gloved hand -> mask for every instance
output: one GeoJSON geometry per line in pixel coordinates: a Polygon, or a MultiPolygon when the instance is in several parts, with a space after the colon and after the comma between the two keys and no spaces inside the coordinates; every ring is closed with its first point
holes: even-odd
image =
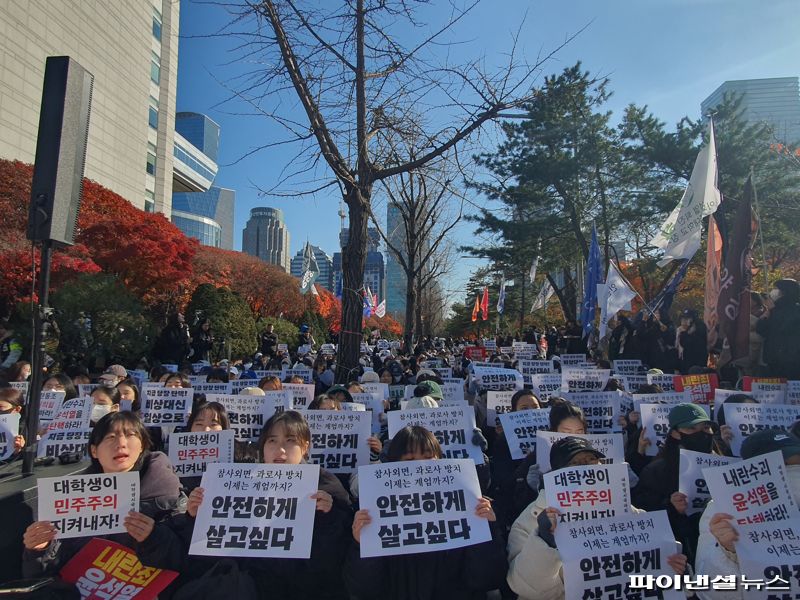
{"type": "Polygon", "coordinates": [[[486,439],[479,428],[475,428],[473,431],[473,435],[471,441],[472,444],[478,446],[482,452],[486,452],[488,447],[488,443],[486,439]]]}
{"type": "Polygon", "coordinates": [[[552,522],[546,511],[542,511],[537,517],[538,529],[538,535],[543,540],[552,548],[556,548],[556,544],[553,532],[552,522]]]}
{"type": "Polygon", "coordinates": [[[542,479],[542,473],[539,464],[534,464],[529,467],[528,472],[526,476],[526,481],[528,486],[533,490],[539,492],[540,486],[542,479]]]}

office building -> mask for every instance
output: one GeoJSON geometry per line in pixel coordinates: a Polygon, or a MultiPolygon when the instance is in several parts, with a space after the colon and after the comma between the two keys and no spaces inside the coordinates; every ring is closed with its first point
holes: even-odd
{"type": "Polygon", "coordinates": [[[228,250],[233,250],[233,221],[235,205],[235,194],[234,190],[212,186],[205,192],[179,192],[173,194],[172,215],[172,222],[188,236],[197,238],[201,244],[228,250]]]}
{"type": "MultiPolygon", "coordinates": [[[[312,251],[317,263],[320,273],[314,284],[321,286],[330,291],[333,291],[333,265],[332,258],[328,255],[318,246],[311,245],[312,251]]],[[[290,271],[291,276],[302,277],[303,273],[304,252],[306,248],[302,247],[291,260],[290,271]]]]}
{"type": "MultiPolygon", "coordinates": [[[[382,253],[377,251],[369,251],[366,257],[363,284],[364,289],[369,288],[373,295],[377,294],[379,302],[385,298],[385,273],[384,258],[382,253]]],[[[342,288],[342,252],[335,252],[332,260],[333,276],[332,287],[338,294],[342,288]]],[[[388,310],[388,300],[387,302],[387,312],[388,310]]]]}
{"type": "Polygon", "coordinates": [[[99,0],[60,0],[54,1],[16,0],[1,3],[0,16],[0,87],[0,158],[34,162],[46,56],[70,56],[95,76],[87,150],[85,175],[127,199],[138,208],[171,214],[175,141],[175,111],[180,0],[142,0],[119,2],[99,0]]]}
{"type": "Polygon", "coordinates": [[[280,209],[265,207],[257,207],[250,210],[250,217],[243,232],[242,251],[246,253],[257,257],[267,262],[278,266],[288,273],[290,271],[289,234],[283,219],[283,214],[280,209]]]}
{"type": "Polygon", "coordinates": [[[722,103],[726,93],[743,96],[741,105],[743,118],[750,123],[763,122],[768,124],[773,130],[777,142],[792,145],[800,144],[800,85],[798,77],[773,78],[727,81],[721,85],[701,103],[701,112],[704,116],[712,112],[715,107],[722,103]]]}
{"type": "MultiPolygon", "coordinates": [[[[391,250],[387,249],[386,264],[386,288],[387,312],[397,319],[403,322],[405,318],[407,287],[407,279],[404,271],[396,255],[391,250]]],[[[400,249],[405,248],[405,228],[399,208],[390,201],[387,205],[387,226],[386,233],[387,237],[395,248],[400,249]]]]}

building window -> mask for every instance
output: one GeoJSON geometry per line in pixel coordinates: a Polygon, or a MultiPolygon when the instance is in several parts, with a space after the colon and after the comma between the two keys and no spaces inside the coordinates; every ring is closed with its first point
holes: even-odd
{"type": "Polygon", "coordinates": [[[154,8],[153,18],[152,25],[152,33],[154,38],[160,42],[162,34],[162,21],[160,12],[154,8]]]}
{"type": "Polygon", "coordinates": [[[150,190],[145,190],[145,204],[144,209],[146,212],[153,213],[155,206],[155,197],[154,192],[150,190]]]}
{"type": "Polygon", "coordinates": [[[154,52],[151,59],[151,79],[154,83],[159,84],[160,82],[160,57],[154,52]]]}
{"type": "Polygon", "coordinates": [[[151,128],[156,129],[158,128],[158,109],[151,106],[149,108],[149,114],[148,121],[151,128]]]}
{"type": "Polygon", "coordinates": [[[156,169],[156,147],[152,144],[148,144],[147,162],[146,169],[147,173],[151,175],[155,175],[156,169]]]}

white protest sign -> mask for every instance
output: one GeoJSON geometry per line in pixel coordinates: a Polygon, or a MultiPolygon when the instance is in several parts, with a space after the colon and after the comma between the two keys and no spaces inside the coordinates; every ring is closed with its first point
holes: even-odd
{"type": "Polygon", "coordinates": [[[506,413],[510,413],[512,408],[511,399],[516,392],[514,391],[488,391],[486,400],[487,412],[486,422],[488,426],[493,427],[500,425],[499,415],[506,413]]]}
{"type": "Polygon", "coordinates": [[[309,367],[296,367],[298,368],[287,369],[285,377],[287,378],[294,377],[301,377],[305,384],[314,384],[312,369],[309,367]]]}
{"type": "Polygon", "coordinates": [[[46,432],[38,443],[37,456],[42,457],[50,456],[57,457],[63,454],[76,452],[83,455],[86,451],[91,432],[90,421],[93,401],[90,397],[84,398],[75,398],[63,402],[59,408],[54,419],[47,424],[46,432]]]}
{"type": "Polygon", "coordinates": [[[90,396],[93,391],[99,387],[103,387],[98,383],[90,384],[79,384],[76,386],[79,397],[86,397],[90,396]]]}
{"type": "Polygon", "coordinates": [[[388,385],[389,399],[392,406],[399,406],[400,400],[404,398],[405,390],[405,385],[388,385]]]}
{"type": "Polygon", "coordinates": [[[496,340],[492,339],[484,339],[483,341],[483,345],[486,350],[495,351],[497,350],[497,345],[496,340]]]}
{"type": "Polygon", "coordinates": [[[464,392],[463,382],[460,381],[456,383],[445,382],[440,387],[442,391],[443,398],[439,403],[440,406],[445,406],[460,405],[466,402],[464,392]]]}
{"type": "Polygon", "coordinates": [[[725,402],[724,408],[725,423],[730,426],[733,437],[730,443],[731,451],[734,456],[740,456],[742,443],[751,435],[757,431],[776,428],[789,429],[796,420],[800,419],[800,406],[790,405],[739,403],[725,402]]]}
{"type": "MultiPolygon", "coordinates": [[[[638,587],[644,587],[644,577],[673,576],[674,572],[667,562],[668,557],[678,552],[678,545],[674,538],[666,511],[624,515],[598,521],[566,523],[555,529],[555,539],[563,564],[565,599],[589,598],[625,597],[633,581],[642,581],[638,587]]],[[[658,597],[667,600],[681,600],[686,598],[681,590],[659,588],[658,597]]]]}
{"type": "Polygon", "coordinates": [[[793,517],[776,523],[764,523],[749,527],[745,536],[741,534],[736,544],[737,558],[742,581],[749,580],[757,583],[746,588],[746,599],[751,600],[774,600],[788,598],[797,598],[800,591],[800,561],[797,557],[797,549],[800,542],[800,517],[793,517]]]}
{"type": "Polygon", "coordinates": [[[565,392],[576,392],[603,391],[610,377],[610,370],[606,369],[568,368],[563,368],[561,374],[562,380],[561,384],[562,388],[565,392]]]}
{"type": "Polygon", "coordinates": [[[562,367],[562,369],[566,367],[578,367],[583,366],[587,364],[587,358],[585,354],[572,354],[566,353],[561,355],[560,360],[562,367]]]}
{"type": "Polygon", "coordinates": [[[285,465],[281,464],[216,464],[208,464],[200,485],[204,488],[204,499],[198,511],[189,550],[190,555],[242,557],[310,558],[316,503],[310,496],[318,491],[320,466],[312,464],[285,465]]]}
{"type": "Polygon", "coordinates": [[[622,428],[618,418],[621,414],[621,396],[618,391],[606,392],[600,391],[596,392],[570,393],[563,395],[583,410],[587,426],[587,433],[610,433],[621,432],[622,428]]]}
{"type": "Polygon", "coordinates": [[[288,344],[284,343],[280,343],[278,344],[277,345],[277,351],[280,352],[284,352],[284,353],[288,352],[288,344]]]}
{"type": "Polygon", "coordinates": [[[670,374],[647,374],[647,380],[650,385],[658,385],[664,392],[673,391],[675,390],[674,380],[674,376],[670,374]]]}
{"type": "Polygon", "coordinates": [[[474,413],[470,407],[439,407],[437,408],[424,408],[409,410],[393,411],[388,413],[388,423],[389,437],[393,438],[403,427],[417,425],[425,428],[435,435],[441,446],[444,458],[472,458],[476,464],[484,464],[483,454],[480,448],[472,443],[473,430],[475,426],[474,413]]]}
{"type": "Polygon", "coordinates": [[[232,385],[229,383],[220,382],[214,383],[201,382],[203,383],[193,383],[193,394],[219,394],[226,395],[232,393],[232,385]]]}
{"type": "Polygon", "coordinates": [[[0,461],[5,460],[11,456],[14,452],[14,439],[19,433],[20,413],[13,413],[0,415],[0,461]]]}
{"type": "Polygon", "coordinates": [[[451,378],[454,370],[450,367],[434,367],[433,369],[439,377],[444,378],[451,378]]]}
{"type": "Polygon", "coordinates": [[[640,412],[640,406],[643,404],[664,404],[673,406],[677,404],[685,403],[689,403],[689,395],[685,392],[673,392],[652,393],[644,394],[633,394],[633,406],[635,411],[640,412]]]}
{"type": "Polygon", "coordinates": [[[336,349],[334,345],[329,343],[322,344],[320,348],[320,353],[327,356],[334,356],[336,353],[336,349]]]}
{"type": "Polygon", "coordinates": [[[358,466],[369,464],[370,450],[367,440],[371,432],[371,415],[365,412],[320,410],[303,410],[303,415],[308,423],[311,433],[310,461],[333,473],[354,473],[358,466]]]}
{"type": "Polygon", "coordinates": [[[600,452],[606,457],[605,462],[624,462],[624,446],[622,434],[591,434],[579,435],[538,430],[536,434],[537,438],[536,443],[537,461],[543,473],[550,470],[550,449],[557,440],[567,437],[576,437],[588,440],[593,448],[600,452]]]}
{"type": "Polygon", "coordinates": [[[203,384],[207,382],[207,376],[203,375],[189,375],[188,378],[191,384],[192,389],[199,384],[203,384]]]}
{"type": "Polygon", "coordinates": [[[697,452],[680,448],[679,471],[679,486],[678,491],[686,495],[688,499],[688,508],[686,514],[691,515],[703,511],[711,496],[702,471],[705,468],[717,467],[741,460],[735,457],[729,457],[697,452]]]}
{"type": "Polygon", "coordinates": [[[18,382],[9,382],[10,387],[18,390],[22,393],[23,401],[26,404],[28,400],[29,385],[29,381],[18,382]]]}
{"type": "Polygon", "coordinates": [[[364,404],[357,402],[340,402],[341,411],[352,412],[366,412],[366,407],[364,404]]]}
{"type": "Polygon", "coordinates": [[[519,360],[517,368],[523,375],[533,375],[547,373],[555,373],[554,365],[552,360],[519,360]]]}
{"type": "Polygon", "coordinates": [[[389,398],[389,385],[385,383],[375,382],[371,382],[367,383],[362,383],[360,384],[364,392],[368,393],[379,394],[381,398],[388,400],[389,398]]]}
{"type": "Polygon", "coordinates": [[[38,520],[51,522],[58,530],[57,537],[61,539],[80,537],[92,537],[125,532],[123,522],[129,511],[139,511],[139,471],[122,473],[81,475],[45,478],[40,478],[37,483],[38,495],[38,520]]]}
{"type": "Polygon", "coordinates": [[[259,380],[268,377],[276,377],[278,380],[282,380],[284,377],[284,370],[255,370],[254,372],[259,379],[259,380]]]}
{"type": "Polygon", "coordinates": [[[354,403],[359,403],[364,404],[367,410],[371,412],[371,430],[373,434],[380,434],[382,423],[382,416],[385,412],[383,396],[378,392],[374,393],[354,393],[352,396],[354,403]]]}
{"type": "Polygon", "coordinates": [[[156,389],[147,389],[141,405],[141,420],[147,426],[153,426],[176,425],[185,426],[192,406],[193,394],[192,388],[170,388],[163,387],[156,389]]]}
{"type": "Polygon", "coordinates": [[[626,375],[637,375],[642,369],[642,364],[641,360],[633,360],[630,359],[626,360],[613,360],[613,371],[615,374],[626,375]]]}
{"type": "Polygon", "coordinates": [[[553,396],[558,396],[561,389],[561,373],[554,373],[552,374],[536,374],[531,377],[533,389],[541,402],[546,402],[553,396]]]}
{"type": "Polygon", "coordinates": [[[593,521],[616,517],[631,512],[631,499],[628,468],[623,462],[614,464],[574,466],[552,471],[544,474],[544,488],[546,496],[547,506],[560,510],[559,524],[577,521],[593,521]]]}
{"type": "Polygon", "coordinates": [[[446,550],[473,545],[492,540],[488,520],[477,517],[475,511],[479,500],[482,496],[474,463],[470,460],[443,459],[410,461],[363,466],[358,469],[360,508],[369,510],[372,522],[361,530],[361,557],[398,555],[446,550]]]}
{"type": "Polygon", "coordinates": [[[476,367],[474,370],[475,381],[479,388],[487,390],[516,390],[523,389],[523,378],[520,372],[513,369],[509,369],[494,367],[476,367]]]}
{"type": "Polygon", "coordinates": [[[641,404],[639,408],[641,425],[645,432],[645,437],[649,439],[650,443],[646,449],[645,456],[656,456],[665,443],[669,430],[668,416],[672,409],[672,405],[662,404],[641,404]]]}
{"type": "Polygon", "coordinates": [[[733,515],[740,537],[754,524],[779,521],[800,516],[797,505],[790,490],[782,453],[780,450],[719,467],[706,468],[702,471],[717,512],[733,515]]]}
{"type": "Polygon", "coordinates": [[[634,375],[628,374],[630,375],[625,375],[617,376],[619,380],[620,380],[625,391],[636,393],[642,387],[648,384],[647,378],[646,374],[634,375]]]}
{"type": "Polygon", "coordinates": [[[750,394],[761,404],[787,404],[787,395],[788,385],[783,383],[752,382],[750,394]]]}
{"type": "Polygon", "coordinates": [[[525,410],[500,414],[499,417],[512,459],[519,459],[523,458],[536,449],[537,439],[536,435],[539,430],[548,430],[550,409],[545,407],[539,409],[525,410]]]}
{"type": "Polygon", "coordinates": [[[787,404],[800,404],[800,380],[789,380],[787,383],[787,404]]]}
{"type": "MultiPolygon", "coordinates": [[[[730,396],[742,394],[742,392],[738,390],[730,390],[719,388],[714,389],[714,405],[717,407],[721,406],[730,396]]],[[[691,397],[687,390],[683,393],[685,393],[689,399],[687,402],[691,402],[691,397]]]]}
{"type": "Polygon", "coordinates": [[[171,433],[169,437],[169,458],[177,475],[183,477],[200,476],[205,471],[207,463],[232,463],[234,459],[234,430],[229,430],[177,433],[171,433]]]}
{"type": "Polygon", "coordinates": [[[230,394],[239,395],[243,389],[253,387],[260,387],[258,386],[260,379],[239,379],[237,380],[232,380],[230,383],[230,394]]]}
{"type": "Polygon", "coordinates": [[[314,396],[315,386],[311,384],[291,384],[287,383],[283,385],[283,390],[287,392],[290,396],[291,401],[290,405],[292,410],[300,410],[308,408],[309,404],[314,400],[314,396]]]}
{"type": "Polygon", "coordinates": [[[206,400],[218,402],[226,408],[231,428],[234,432],[235,439],[246,441],[256,441],[260,435],[264,425],[267,421],[277,410],[279,406],[285,410],[285,395],[278,401],[274,397],[264,396],[234,395],[209,395],[206,400]]]}

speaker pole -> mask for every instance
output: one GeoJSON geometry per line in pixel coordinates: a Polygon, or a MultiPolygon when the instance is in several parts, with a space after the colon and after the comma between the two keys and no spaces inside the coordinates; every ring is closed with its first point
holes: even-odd
{"type": "Polygon", "coordinates": [[[34,337],[30,388],[31,392],[26,419],[26,445],[24,450],[22,474],[25,476],[33,474],[33,467],[38,447],[39,414],[44,364],[46,331],[49,313],[49,295],[50,275],[53,244],[52,240],[42,240],[41,245],[41,263],[38,296],[39,300],[35,316],[34,337]]]}

